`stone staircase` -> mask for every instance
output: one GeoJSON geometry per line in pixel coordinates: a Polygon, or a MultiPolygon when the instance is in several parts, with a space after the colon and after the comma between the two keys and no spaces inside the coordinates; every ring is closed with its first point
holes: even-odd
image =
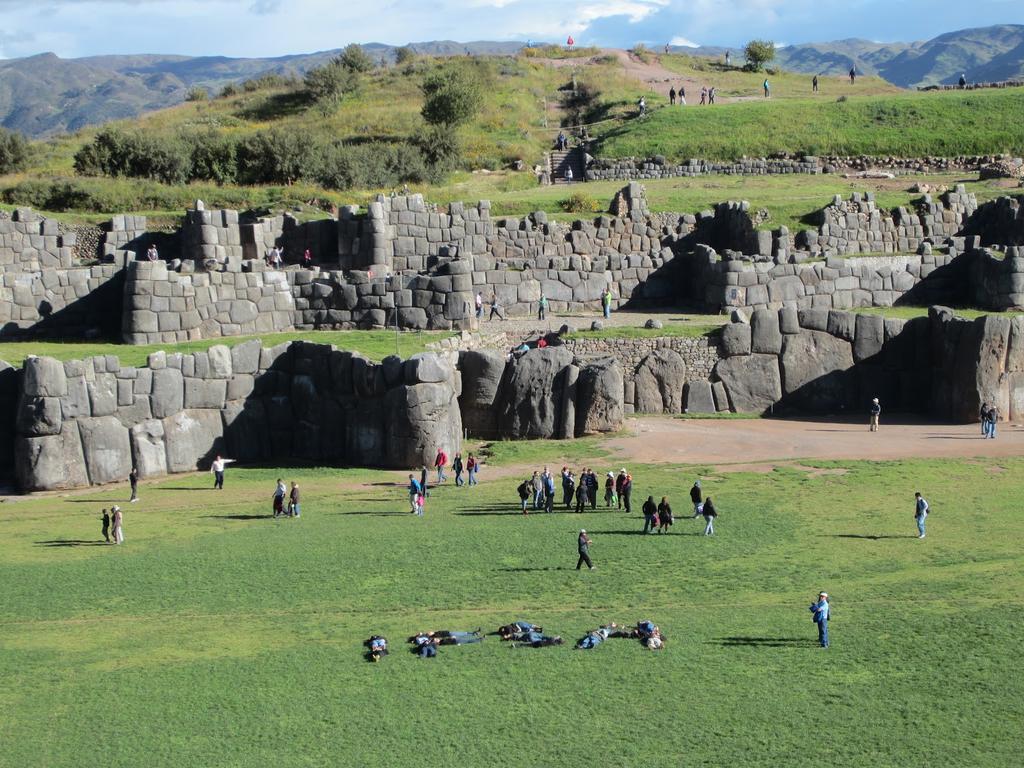
{"type": "Polygon", "coordinates": [[[565,177],[567,168],[572,168],[573,184],[586,181],[585,175],[584,152],[578,147],[563,151],[555,150],[548,154],[550,179],[553,184],[564,184],[568,183],[565,177]]]}

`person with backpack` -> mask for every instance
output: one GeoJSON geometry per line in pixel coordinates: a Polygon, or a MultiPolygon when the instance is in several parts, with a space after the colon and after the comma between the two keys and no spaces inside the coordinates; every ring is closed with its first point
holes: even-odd
{"type": "Polygon", "coordinates": [[[927,501],[925,500],[920,492],[915,492],[915,512],[914,516],[919,533],[918,538],[921,539],[925,538],[925,521],[929,513],[930,507],[927,501]]]}
{"type": "Polygon", "coordinates": [[[654,532],[657,526],[656,520],[657,510],[657,506],[653,500],[653,496],[649,496],[642,506],[642,511],[644,519],[644,524],[643,533],[645,534],[654,532]]]}
{"type": "Polygon", "coordinates": [[[471,453],[468,458],[466,465],[468,476],[468,485],[470,486],[478,484],[476,476],[479,470],[479,462],[473,454],[471,453]]]}
{"type": "Polygon", "coordinates": [[[452,462],[452,470],[455,476],[455,483],[458,488],[465,484],[462,476],[464,469],[461,453],[457,452],[452,462]]]}
{"type": "Polygon", "coordinates": [[[691,519],[695,519],[702,515],[702,497],[701,482],[696,480],[690,491],[690,496],[694,511],[691,519]]]}
{"type": "MultiPolygon", "coordinates": [[[[409,481],[408,488],[409,493],[410,509],[411,513],[415,514],[417,510],[416,505],[416,500],[418,496],[422,494],[422,484],[416,479],[414,475],[410,473],[408,477],[409,481]]],[[[279,487],[282,492],[281,498],[283,503],[283,483],[279,482],[279,487]]]]}
{"type": "Polygon", "coordinates": [[[532,484],[531,480],[525,480],[517,487],[517,491],[520,498],[522,514],[527,515],[528,513],[527,506],[528,502],[532,495],[532,484]]]}
{"type": "Polygon", "coordinates": [[[702,514],[706,522],[704,536],[714,536],[713,522],[717,516],[717,512],[710,497],[708,497],[703,501],[702,514]]]}
{"type": "Polygon", "coordinates": [[[812,620],[816,625],[818,629],[818,637],[821,648],[829,648],[828,624],[830,616],[830,607],[828,599],[828,594],[825,592],[820,592],[816,601],[812,602],[810,606],[810,610],[812,614],[812,620]]]}
{"type": "Polygon", "coordinates": [[[595,568],[589,556],[589,547],[592,541],[587,535],[585,530],[581,529],[578,536],[578,550],[579,558],[577,563],[576,570],[580,570],[583,563],[587,563],[589,571],[595,568]]]}

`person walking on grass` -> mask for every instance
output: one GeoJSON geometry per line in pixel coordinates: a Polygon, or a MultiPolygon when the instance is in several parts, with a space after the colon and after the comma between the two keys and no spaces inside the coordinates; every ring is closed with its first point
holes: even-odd
{"type": "Polygon", "coordinates": [[[769,79],[766,77],[763,83],[764,98],[767,99],[771,97],[771,89],[769,79]]]}
{"type": "Polygon", "coordinates": [[[653,533],[656,527],[655,518],[657,514],[657,507],[653,499],[653,496],[649,496],[642,506],[642,511],[644,519],[644,523],[643,534],[653,533]]]}
{"type": "Polygon", "coordinates": [[[415,502],[415,512],[416,516],[423,517],[425,509],[425,495],[421,493],[417,495],[415,502]]]}
{"type": "Polygon", "coordinates": [[[678,93],[678,100],[680,106],[687,106],[685,87],[681,84],[678,93]]]}
{"type": "Polygon", "coordinates": [[[448,458],[443,448],[438,447],[434,464],[436,471],[437,478],[436,481],[438,485],[447,480],[444,469],[447,464],[448,458]]]}
{"type": "Polygon", "coordinates": [[[849,70],[849,76],[851,85],[855,85],[856,81],[857,73],[855,65],[849,70]]]}
{"type": "MultiPolygon", "coordinates": [[[[416,499],[422,492],[422,486],[411,472],[408,477],[409,481],[408,488],[409,494],[410,510],[414,515],[416,512],[416,499]]],[[[279,487],[281,487],[283,498],[283,485],[281,485],[279,480],[279,487]]]]}
{"type": "Polygon", "coordinates": [[[819,93],[819,80],[818,75],[814,75],[812,82],[812,93],[819,93]]]}
{"type": "Polygon", "coordinates": [[[580,570],[583,563],[587,563],[588,569],[593,570],[595,567],[592,562],[589,555],[589,547],[592,541],[587,535],[585,530],[581,528],[578,538],[578,550],[579,558],[576,566],[576,570],[580,570]]]}
{"type": "Polygon", "coordinates": [[[118,545],[122,544],[124,540],[123,529],[123,519],[122,512],[119,506],[114,506],[112,509],[113,516],[112,521],[114,543],[118,545]]]}
{"type": "Polygon", "coordinates": [[[111,543],[110,531],[111,518],[106,507],[102,511],[102,515],[101,519],[102,523],[102,534],[106,543],[111,543]]]}
{"type": "Polygon", "coordinates": [[[236,462],[235,460],[225,458],[218,454],[210,467],[215,476],[215,482],[214,489],[223,490],[225,468],[227,464],[236,462]]]}
{"type": "Polygon", "coordinates": [[[930,510],[929,505],[920,492],[915,492],[915,511],[914,518],[916,522],[919,533],[918,538],[922,539],[926,537],[925,522],[930,510]]]}
{"type": "Polygon", "coordinates": [[[674,106],[676,103],[676,91],[674,87],[671,87],[669,92],[670,106],[674,106]]]}
{"type": "Polygon", "coordinates": [[[702,515],[702,495],[701,482],[696,480],[690,491],[690,496],[693,507],[693,511],[692,520],[702,515]]]}
{"type": "Polygon", "coordinates": [[[528,515],[528,511],[527,506],[533,492],[531,480],[524,480],[517,488],[517,492],[520,498],[522,514],[524,515],[528,515]]]}
{"type": "Polygon", "coordinates": [[[478,481],[477,481],[476,476],[479,469],[479,462],[473,454],[471,453],[468,458],[466,465],[468,476],[468,486],[476,485],[478,481]]]}
{"type": "Polygon", "coordinates": [[[809,609],[812,614],[812,621],[817,625],[819,645],[823,648],[829,648],[828,624],[830,616],[830,608],[828,600],[828,594],[825,592],[820,592],[816,600],[812,602],[809,609]]]}
{"type": "Polygon", "coordinates": [[[297,482],[292,482],[289,500],[290,515],[296,518],[300,517],[300,491],[297,482]]]}
{"type": "Polygon", "coordinates": [[[663,496],[657,508],[658,518],[660,524],[659,533],[669,534],[669,529],[673,523],[673,516],[671,507],[666,497],[663,496]]]}
{"type": "Polygon", "coordinates": [[[464,483],[462,476],[464,469],[461,453],[457,452],[452,462],[452,468],[455,478],[455,485],[460,488],[464,483]]]}
{"type": "Polygon", "coordinates": [[[704,501],[702,507],[702,514],[706,522],[706,525],[704,533],[705,536],[714,536],[714,529],[713,525],[717,516],[717,512],[711,498],[707,497],[704,501]]]}
{"type": "Polygon", "coordinates": [[[133,466],[133,467],[129,474],[130,492],[130,497],[129,502],[133,503],[138,501],[138,472],[137,468],[133,466]]]}
{"type": "Polygon", "coordinates": [[[428,471],[426,465],[423,465],[421,469],[420,478],[420,493],[425,496],[429,495],[428,478],[428,471]]]}
{"type": "Polygon", "coordinates": [[[876,396],[872,401],[870,408],[869,425],[869,431],[873,432],[877,432],[879,428],[881,408],[879,400],[876,396]]]}
{"type": "MultiPolygon", "coordinates": [[[[287,493],[287,489],[282,479],[279,478],[272,498],[273,517],[277,518],[284,514],[284,499],[287,493]]],[[[412,479],[411,474],[409,479],[412,479]]]]}

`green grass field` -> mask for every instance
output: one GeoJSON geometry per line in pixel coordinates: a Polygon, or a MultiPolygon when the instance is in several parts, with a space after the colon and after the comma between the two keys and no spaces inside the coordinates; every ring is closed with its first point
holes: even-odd
{"type": "Polygon", "coordinates": [[[99,545],[99,510],[128,497],[123,487],[10,501],[3,506],[0,571],[5,593],[0,621],[0,766],[354,766],[489,765],[505,759],[539,765],[613,764],[788,766],[1008,766],[1019,760],[1024,684],[1017,648],[1021,630],[1021,460],[809,463],[827,473],[783,466],[767,474],[717,473],[711,469],[632,465],[638,496],[669,494],[679,515],[686,489],[699,472],[721,513],[715,538],[701,538],[697,521],[678,520],[671,536],[639,536],[640,517],[614,512],[520,516],[513,503],[515,479],[541,460],[615,468],[624,460],[598,439],[568,443],[498,444],[477,489],[442,488],[431,495],[423,520],[409,516],[401,471],[231,468],[225,492],[213,492],[209,475],[181,476],[141,487],[141,503],[126,506],[124,547],[99,545]],[[481,645],[441,648],[436,660],[409,655],[403,639],[416,630],[493,628],[516,619],[533,620],[567,639],[564,648],[512,649],[491,636],[481,645]],[[592,652],[573,651],[570,644],[601,622],[653,619],[669,637],[666,650],[652,654],[629,640],[611,640],[592,652]],[[269,520],[270,495],[277,476],[298,480],[304,489],[301,520],[269,520]],[[832,649],[818,650],[807,605],[820,588],[833,595],[832,649]],[[921,488],[933,504],[927,540],[915,540],[911,496],[921,488]],[[388,635],[393,653],[377,666],[363,660],[361,642],[373,632],[388,635]],[[576,531],[590,531],[596,571],[574,571],[576,531]],[[531,462],[505,477],[511,462],[531,462]]]}

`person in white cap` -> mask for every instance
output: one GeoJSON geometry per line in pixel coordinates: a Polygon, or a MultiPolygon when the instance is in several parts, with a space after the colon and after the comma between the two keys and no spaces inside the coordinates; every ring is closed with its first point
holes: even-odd
{"type": "Polygon", "coordinates": [[[585,530],[581,528],[578,538],[578,548],[579,558],[577,563],[576,570],[580,570],[583,563],[585,562],[591,571],[595,568],[589,556],[589,546],[592,542],[587,535],[585,530]]]}
{"type": "Polygon", "coordinates": [[[112,507],[113,517],[112,523],[113,527],[113,535],[114,543],[118,545],[123,543],[124,539],[123,532],[123,520],[121,508],[117,506],[112,507]]]}
{"type": "Polygon", "coordinates": [[[812,613],[812,621],[817,625],[819,642],[822,648],[829,648],[828,624],[830,613],[830,608],[828,600],[828,594],[823,591],[820,592],[816,601],[812,602],[810,609],[812,613]]]}
{"type": "Polygon", "coordinates": [[[870,410],[870,432],[878,432],[881,409],[878,397],[873,398],[870,410]]]}

